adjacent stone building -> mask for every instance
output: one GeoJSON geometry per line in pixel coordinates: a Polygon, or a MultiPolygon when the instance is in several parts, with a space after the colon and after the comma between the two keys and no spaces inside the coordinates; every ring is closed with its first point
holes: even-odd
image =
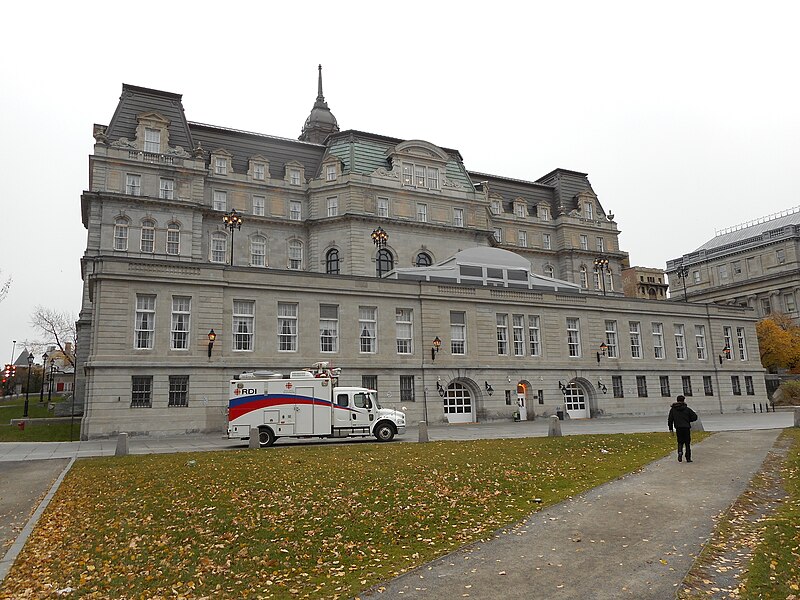
{"type": "Polygon", "coordinates": [[[85,291],[78,326],[77,399],[85,405],[81,436],[94,439],[121,431],[153,435],[225,430],[228,379],[244,370],[290,371],[325,359],[342,368],[341,383],[377,388],[382,403],[405,409],[412,421],[455,422],[510,419],[524,402],[528,419],[562,410],[571,418],[617,415],[664,414],[675,394],[693,395],[692,406],[701,411],[737,411],[766,399],[751,310],[742,307],[659,302],[623,297],[620,271],[629,258],[619,247],[615,218],[604,211],[585,173],[558,169],[530,182],[467,170],[460,152],[422,140],[403,140],[355,130],[341,131],[323,96],[320,71],[317,98],[298,141],[187,121],[179,94],[126,85],[109,124],[95,126],[89,186],[80,199],[88,244],[81,264],[85,291]],[[718,359],[725,345],[736,348],[730,360],[718,359]]]}
{"type": "Polygon", "coordinates": [[[648,267],[635,266],[622,269],[621,274],[624,295],[628,297],[655,300],[668,300],[668,294],[669,286],[664,270],[648,267]]]}

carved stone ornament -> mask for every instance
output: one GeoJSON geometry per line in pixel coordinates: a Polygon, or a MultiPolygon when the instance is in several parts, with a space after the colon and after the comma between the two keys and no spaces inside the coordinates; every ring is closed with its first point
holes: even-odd
{"type": "Polygon", "coordinates": [[[193,149],[192,156],[197,159],[201,159],[204,158],[205,154],[204,150],[203,150],[200,142],[198,142],[197,146],[193,149]]]}
{"type": "Polygon", "coordinates": [[[166,150],[165,154],[182,158],[187,158],[191,156],[186,152],[182,146],[177,146],[173,148],[171,147],[166,150]]]}
{"type": "Polygon", "coordinates": [[[129,140],[125,137],[121,137],[121,138],[111,143],[111,147],[134,149],[135,151],[136,147],[135,142],[129,140]]]}
{"type": "Polygon", "coordinates": [[[460,189],[464,189],[463,185],[456,181],[451,180],[442,174],[441,181],[441,187],[444,188],[460,189]]]}
{"type": "Polygon", "coordinates": [[[380,167],[373,172],[372,175],[373,176],[390,179],[394,179],[399,180],[400,176],[400,171],[399,166],[394,166],[391,171],[383,167],[380,167]]]}
{"type": "Polygon", "coordinates": [[[93,136],[97,144],[108,144],[108,139],[106,133],[106,126],[99,125],[95,125],[94,129],[93,136]]]}

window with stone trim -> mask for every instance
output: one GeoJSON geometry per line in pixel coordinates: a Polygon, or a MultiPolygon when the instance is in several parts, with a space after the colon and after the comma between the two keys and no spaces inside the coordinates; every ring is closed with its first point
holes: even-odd
{"type": "Polygon", "coordinates": [[[172,222],[167,225],[166,246],[166,254],[171,255],[180,255],[180,224],[172,222]]]}
{"type": "Polygon", "coordinates": [[[714,392],[713,391],[713,385],[711,376],[705,375],[703,376],[704,396],[713,396],[714,392]]]}
{"type": "Polygon", "coordinates": [[[284,352],[296,352],[298,349],[298,305],[295,303],[288,303],[278,302],[278,318],[277,322],[278,328],[278,350],[284,352]]]}
{"type": "Polygon", "coordinates": [[[670,397],[671,393],[670,392],[669,376],[659,376],[661,395],[663,397],[670,397]]]}
{"type": "Polygon", "coordinates": [[[174,179],[160,178],[159,185],[159,195],[160,199],[165,199],[170,200],[174,199],[174,179]]]}
{"type": "Polygon", "coordinates": [[[414,387],[414,375],[400,375],[400,402],[415,402],[414,387]]]}
{"type": "Polygon", "coordinates": [[[737,333],[737,343],[739,359],[743,361],[747,360],[746,336],[744,327],[737,327],[736,331],[737,333]]]}
{"type": "Polygon", "coordinates": [[[339,316],[338,305],[327,305],[321,304],[319,308],[320,314],[319,328],[320,332],[320,351],[324,353],[333,353],[338,352],[338,332],[339,316]]]}
{"type": "Polygon", "coordinates": [[[152,376],[131,376],[131,408],[150,408],[152,405],[152,386],[153,380],[152,376]]]}
{"type": "Polygon", "coordinates": [[[180,375],[182,376],[169,375],[169,387],[168,406],[173,407],[188,407],[188,398],[189,376],[180,375]]]}
{"type": "Polygon", "coordinates": [[[616,375],[612,375],[612,380],[613,398],[624,398],[624,389],[622,380],[622,376],[616,375]]]}
{"type": "Polygon", "coordinates": [[[685,328],[683,324],[674,324],[674,334],[676,353],[676,357],[678,360],[682,360],[686,359],[685,328]]]}
{"type": "Polygon", "coordinates": [[[251,300],[234,300],[232,318],[233,344],[233,351],[254,351],[255,315],[255,301],[251,300]]]}
{"type": "Polygon", "coordinates": [[[642,358],[641,331],[640,323],[632,320],[629,324],[629,331],[631,354],[631,358],[638,359],[642,358]]]}
{"type": "Polygon", "coordinates": [[[396,308],[396,345],[397,353],[409,355],[413,353],[413,313],[412,309],[406,308],[396,308]]]}
{"type": "Polygon", "coordinates": [[[263,196],[258,196],[254,195],[252,198],[252,209],[253,215],[258,216],[265,216],[265,204],[266,198],[263,196]]]}
{"type": "Polygon", "coordinates": [[[755,395],[754,385],[754,381],[752,376],[744,376],[746,392],[747,395],[755,395]]]}
{"type": "Polygon", "coordinates": [[[731,380],[732,390],[733,395],[741,395],[741,387],[740,380],[739,376],[731,376],[731,380]]]}
{"type": "Polygon", "coordinates": [[[188,350],[190,326],[191,308],[191,298],[187,296],[172,296],[171,324],[171,350],[188,350]]]}
{"type": "Polygon", "coordinates": [[[267,238],[261,235],[254,235],[250,240],[250,265],[256,267],[266,267],[267,265],[266,255],[267,243],[267,238]]]}
{"type": "Polygon", "coordinates": [[[466,313],[461,311],[450,311],[450,332],[451,342],[450,346],[451,354],[456,355],[466,355],[466,313]]]}
{"type": "Polygon", "coordinates": [[[580,322],[578,318],[568,318],[566,320],[567,343],[568,355],[570,357],[581,357],[581,352],[580,327],[580,322]]]}
{"type": "Polygon", "coordinates": [[[509,355],[508,336],[508,314],[496,313],[496,329],[497,351],[497,355],[509,355]]]}
{"type": "Polygon", "coordinates": [[[361,353],[373,354],[377,352],[377,307],[359,306],[359,348],[361,353]]]}
{"type": "Polygon", "coordinates": [[[218,231],[211,234],[211,254],[210,258],[211,262],[223,264],[227,262],[227,235],[223,232],[218,231]]]}
{"type": "Polygon", "coordinates": [[[326,254],[326,274],[340,274],[340,260],[339,253],[338,249],[329,249],[326,254]]]}
{"type": "Polygon", "coordinates": [[[692,391],[691,376],[685,375],[681,377],[682,383],[683,395],[689,397],[693,395],[692,391]]]}
{"type": "Polygon", "coordinates": [[[617,320],[605,320],[605,342],[607,347],[606,354],[608,358],[618,358],[618,345],[617,320]]]}
{"type": "Polygon", "coordinates": [[[142,220],[140,240],[140,250],[144,253],[153,253],[155,246],[155,222],[150,219],[142,220]]]}
{"type": "Polygon", "coordinates": [[[144,152],[158,154],[161,152],[161,131],[157,129],[145,128],[144,152]]]}
{"type": "Polygon", "coordinates": [[[512,330],[513,350],[514,356],[525,356],[525,341],[524,315],[512,315],[512,330]]]}
{"type": "Polygon", "coordinates": [[[141,175],[135,174],[126,174],[126,194],[133,196],[141,196],[141,175]]]}
{"type": "Polygon", "coordinates": [[[149,294],[136,294],[136,301],[135,323],[134,334],[134,347],[137,349],[152,349],[154,346],[155,328],[155,320],[156,296],[149,294]]]}
{"type": "Polygon", "coordinates": [[[642,375],[637,375],[636,378],[637,387],[637,391],[638,397],[648,397],[647,385],[646,376],[642,375]]]}
{"type": "Polygon", "coordinates": [[[696,344],[697,356],[698,360],[706,360],[707,358],[706,348],[705,327],[702,325],[695,325],[695,332],[696,344]]]}
{"type": "Polygon", "coordinates": [[[227,192],[218,190],[214,190],[213,193],[213,209],[219,211],[227,211],[227,192]]]}
{"type": "Polygon", "coordinates": [[[128,242],[129,222],[127,218],[120,217],[115,220],[114,233],[114,250],[119,251],[127,251],[128,247],[128,242]]]}
{"type": "Polygon", "coordinates": [[[531,357],[541,356],[541,340],[540,317],[539,315],[528,315],[528,333],[529,353],[531,357]]]}

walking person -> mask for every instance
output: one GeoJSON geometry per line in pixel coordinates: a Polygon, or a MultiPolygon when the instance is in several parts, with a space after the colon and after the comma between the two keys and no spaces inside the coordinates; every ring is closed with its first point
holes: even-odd
{"type": "Polygon", "coordinates": [[[676,431],[678,450],[678,461],[682,462],[685,447],[686,462],[693,462],[691,458],[691,423],[697,420],[697,415],[685,402],[685,396],[679,395],[671,406],[668,417],[668,427],[670,432],[676,431]]]}

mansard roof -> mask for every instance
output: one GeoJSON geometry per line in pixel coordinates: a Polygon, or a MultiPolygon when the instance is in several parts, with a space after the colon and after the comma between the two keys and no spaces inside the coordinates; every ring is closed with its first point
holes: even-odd
{"type": "Polygon", "coordinates": [[[475,186],[481,185],[487,187],[490,196],[500,195],[502,199],[505,212],[513,212],[513,204],[519,197],[524,200],[530,213],[534,214],[534,207],[541,203],[545,203],[552,211],[555,207],[555,188],[549,185],[487,174],[470,170],[469,175],[475,186]]]}
{"type": "Polygon", "coordinates": [[[780,230],[788,226],[800,226],[800,207],[795,207],[790,214],[780,213],[776,215],[772,215],[720,231],[711,239],[699,247],[695,251],[716,249],[731,245],[737,245],[749,241],[756,241],[762,238],[765,233],[776,230],[780,230]]]}

